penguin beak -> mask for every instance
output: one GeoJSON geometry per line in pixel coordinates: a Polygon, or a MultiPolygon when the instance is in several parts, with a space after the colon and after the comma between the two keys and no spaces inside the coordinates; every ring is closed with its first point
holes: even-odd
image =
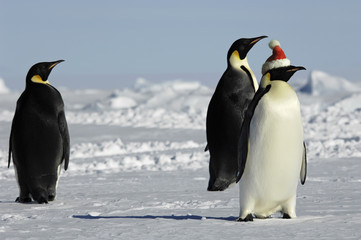
{"type": "Polygon", "coordinates": [[[244,59],[247,55],[247,54],[252,47],[259,41],[264,38],[267,38],[267,36],[259,36],[261,37],[251,38],[247,39],[247,43],[246,41],[244,45],[244,49],[238,50],[238,51],[240,55],[240,59],[244,59]]]}
{"type": "Polygon", "coordinates": [[[52,63],[49,68],[49,70],[50,70],[56,66],[58,64],[66,60],[60,60],[56,61],[52,62],[52,63]]]}
{"type": "Polygon", "coordinates": [[[291,65],[287,67],[286,68],[284,72],[284,76],[287,76],[284,79],[285,82],[289,82],[288,81],[293,75],[295,73],[300,70],[305,70],[307,69],[302,66],[295,66],[291,65]]]}
{"type": "Polygon", "coordinates": [[[307,69],[302,66],[295,66],[291,68],[286,71],[287,72],[295,72],[301,70],[305,70],[307,69]]]}
{"type": "Polygon", "coordinates": [[[259,37],[258,37],[251,39],[251,43],[250,41],[249,46],[252,46],[262,39],[265,38],[269,37],[267,36],[261,36],[259,37]]]}

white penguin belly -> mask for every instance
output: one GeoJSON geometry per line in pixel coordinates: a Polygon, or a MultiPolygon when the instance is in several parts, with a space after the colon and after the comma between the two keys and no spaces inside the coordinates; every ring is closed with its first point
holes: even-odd
{"type": "Polygon", "coordinates": [[[302,161],[303,143],[303,131],[300,113],[299,101],[295,93],[287,83],[281,82],[271,86],[273,89],[261,99],[256,108],[252,119],[250,127],[249,148],[247,161],[244,173],[240,181],[240,197],[241,215],[243,210],[247,209],[259,217],[266,217],[273,213],[282,209],[289,199],[295,198],[302,161]],[[286,92],[283,88],[288,87],[286,92]],[[279,84],[283,87],[278,88],[279,84]]]}

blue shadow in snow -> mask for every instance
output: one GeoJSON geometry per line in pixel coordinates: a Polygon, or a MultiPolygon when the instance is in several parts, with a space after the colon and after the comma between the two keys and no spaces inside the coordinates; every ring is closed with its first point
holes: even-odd
{"type": "Polygon", "coordinates": [[[174,215],[166,216],[168,215],[160,216],[151,215],[137,216],[94,216],[87,214],[89,215],[73,215],[72,217],[74,218],[91,220],[96,219],[159,219],[180,220],[201,220],[205,218],[205,220],[209,219],[214,220],[235,221],[236,221],[237,217],[230,216],[230,217],[204,217],[200,216],[196,215],[184,215],[178,216],[174,215]]]}

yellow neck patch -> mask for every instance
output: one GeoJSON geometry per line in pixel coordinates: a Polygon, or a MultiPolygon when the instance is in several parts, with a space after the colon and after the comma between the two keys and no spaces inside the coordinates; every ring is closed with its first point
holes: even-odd
{"type": "Polygon", "coordinates": [[[238,66],[241,60],[240,57],[239,53],[236,49],[232,54],[229,60],[232,66],[234,67],[238,66]]]}
{"type": "Polygon", "coordinates": [[[44,81],[42,79],[40,75],[34,75],[31,79],[32,82],[37,83],[46,84],[50,84],[48,80],[44,81]]]}
{"type": "Polygon", "coordinates": [[[240,56],[238,51],[236,49],[232,54],[229,61],[232,67],[237,70],[240,71],[244,71],[240,69],[243,65],[246,69],[247,68],[251,75],[253,84],[255,91],[257,91],[258,87],[258,83],[255,76],[248,63],[247,57],[243,58],[245,59],[240,59],[240,56]]]}
{"type": "Polygon", "coordinates": [[[268,85],[271,84],[271,79],[270,81],[271,76],[269,72],[264,75],[263,76],[261,80],[261,83],[260,84],[262,88],[264,88],[268,85]]]}

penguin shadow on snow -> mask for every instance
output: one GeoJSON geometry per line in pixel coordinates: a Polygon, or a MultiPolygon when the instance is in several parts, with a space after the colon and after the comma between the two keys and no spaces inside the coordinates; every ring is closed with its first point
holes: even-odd
{"type": "MultiPolygon", "coordinates": [[[[46,206],[50,204],[46,203],[40,204],[36,201],[32,201],[30,202],[23,202],[20,204],[29,205],[33,205],[33,204],[38,206],[41,205],[39,206],[43,205],[46,206]]],[[[18,206],[19,202],[15,201],[0,201],[0,204],[17,204],[18,206]]]]}
{"type": "MultiPolygon", "coordinates": [[[[178,220],[198,220],[202,221],[209,220],[216,220],[233,222],[238,223],[237,221],[238,217],[233,216],[225,217],[212,217],[208,216],[190,215],[154,215],[132,216],[95,216],[88,214],[86,215],[72,215],[72,218],[88,220],[109,219],[144,219],[153,220],[157,219],[178,220]]],[[[269,219],[285,221],[289,222],[288,219],[283,219],[280,214],[274,214],[266,218],[262,219],[258,218],[255,218],[255,220],[264,220],[269,219]]]]}
{"type": "Polygon", "coordinates": [[[148,219],[153,220],[158,219],[179,220],[220,220],[227,221],[236,222],[237,217],[232,216],[226,217],[213,217],[194,215],[153,215],[133,216],[93,216],[88,214],[86,215],[73,215],[72,217],[74,218],[90,220],[103,219],[148,219]]]}

